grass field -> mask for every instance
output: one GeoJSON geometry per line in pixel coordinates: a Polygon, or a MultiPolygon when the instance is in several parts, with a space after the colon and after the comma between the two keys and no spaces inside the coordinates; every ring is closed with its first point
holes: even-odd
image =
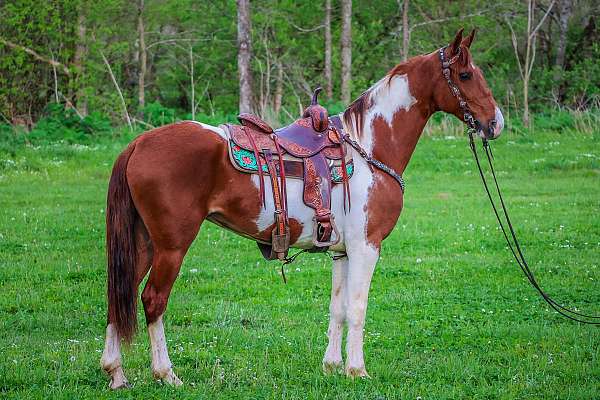
{"type": "MultiPolygon", "coordinates": [[[[282,284],[277,264],[263,261],[253,243],[206,223],[183,264],[166,316],[166,330],[172,362],[185,385],[181,388],[164,387],[151,378],[148,336],[143,325],[133,345],[124,351],[124,368],[133,389],[116,393],[107,391],[108,380],[99,367],[105,323],[104,201],[110,168],[124,141],[86,146],[60,144],[0,151],[0,398],[189,398],[486,399],[600,399],[600,329],[567,321],[549,310],[526,281],[510,257],[496,226],[464,137],[423,137],[405,175],[407,186],[404,211],[392,236],[386,242],[372,283],[365,339],[366,366],[373,379],[352,381],[342,376],[323,376],[320,364],[326,345],[330,283],[330,260],[324,255],[305,255],[288,269],[288,285],[282,284]]],[[[543,287],[559,300],[589,312],[600,313],[600,134],[587,135],[540,133],[527,137],[507,134],[494,145],[497,169],[528,259],[543,287]]]]}

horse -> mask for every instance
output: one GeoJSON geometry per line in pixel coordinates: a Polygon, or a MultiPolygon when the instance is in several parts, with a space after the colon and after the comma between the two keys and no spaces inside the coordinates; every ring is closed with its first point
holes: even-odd
{"type": "MultiPolygon", "coordinates": [[[[209,221],[256,241],[269,242],[273,228],[273,201],[262,204],[259,198],[259,176],[240,172],[233,167],[228,157],[228,137],[223,128],[194,121],[185,121],[153,129],[135,138],[115,160],[108,188],[106,216],[108,279],[107,289],[108,309],[105,345],[100,364],[110,377],[110,389],[129,386],[122,367],[121,342],[130,342],[136,330],[138,287],[147,274],[148,278],[141,295],[151,346],[151,365],[154,377],[170,385],[181,385],[169,358],[163,324],[163,318],[171,290],[187,251],[204,221],[209,221]]],[[[475,127],[479,136],[486,139],[496,139],[504,126],[502,114],[479,68],[474,64],[470,50],[476,31],[464,37],[461,28],[449,45],[428,54],[417,56],[397,65],[353,102],[340,116],[344,131],[363,148],[365,154],[384,163],[399,174],[405,170],[425,125],[432,114],[439,111],[446,112],[475,127]]],[[[328,343],[322,363],[324,373],[343,372],[349,377],[368,377],[363,354],[363,335],[370,283],[380,252],[382,241],[392,232],[403,207],[403,191],[390,174],[370,167],[365,158],[353,149],[355,171],[348,184],[353,207],[344,211],[341,184],[331,190],[332,207],[341,240],[329,249],[337,254],[333,262],[328,343]],[[342,339],[345,324],[347,328],[345,365],[342,356],[342,339]]],[[[312,211],[302,201],[302,181],[289,179],[287,183],[288,208],[291,246],[300,249],[310,248],[314,222],[312,211]]],[[[270,185],[268,178],[260,176],[264,185],[270,185]]]]}

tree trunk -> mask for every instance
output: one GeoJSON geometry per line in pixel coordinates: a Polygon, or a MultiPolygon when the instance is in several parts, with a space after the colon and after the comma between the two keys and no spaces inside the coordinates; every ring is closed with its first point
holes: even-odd
{"type": "Polygon", "coordinates": [[[554,79],[556,84],[558,84],[558,98],[561,103],[562,101],[565,88],[561,81],[561,72],[563,71],[565,64],[565,56],[567,44],[568,23],[573,10],[573,4],[572,0],[559,0],[559,36],[555,64],[555,70],[554,79]]]}
{"type": "Polygon", "coordinates": [[[325,89],[326,95],[329,100],[331,100],[333,96],[332,69],[332,47],[331,24],[331,0],[326,0],[325,13],[325,19],[324,23],[325,27],[325,42],[324,67],[325,89]]]}
{"type": "Polygon", "coordinates": [[[145,43],[145,31],[143,15],[144,9],[144,0],[139,0],[138,7],[138,17],[139,55],[139,64],[138,87],[138,105],[140,116],[142,116],[145,105],[145,78],[147,66],[147,51],[145,43]]]}
{"type": "Polygon", "coordinates": [[[560,0],[559,5],[559,39],[557,49],[555,65],[560,68],[564,67],[566,47],[567,41],[568,23],[573,10],[572,0],[560,0]]]}
{"type": "Polygon", "coordinates": [[[192,120],[195,120],[195,112],[196,108],[195,97],[195,86],[194,67],[193,48],[191,44],[190,43],[189,50],[189,60],[190,64],[189,68],[190,80],[191,102],[191,110],[192,120]]]}
{"type": "Polygon", "coordinates": [[[276,87],[275,91],[274,100],[274,113],[276,117],[278,117],[281,109],[283,93],[283,67],[280,61],[277,65],[278,70],[277,75],[276,87]]]}
{"type": "Polygon", "coordinates": [[[410,34],[409,27],[409,21],[408,17],[409,9],[409,0],[404,0],[403,9],[403,52],[402,56],[404,61],[408,60],[410,34]]]}
{"type": "Polygon", "coordinates": [[[74,56],[74,63],[76,70],[77,77],[76,78],[76,98],[75,102],[77,110],[82,116],[86,116],[88,113],[88,107],[84,89],[85,84],[84,83],[85,70],[84,65],[87,51],[86,40],[86,20],[85,15],[82,10],[79,10],[77,36],[77,43],[74,56]]]}
{"type": "Polygon", "coordinates": [[[529,105],[528,101],[529,87],[529,78],[526,78],[528,79],[523,81],[523,124],[526,128],[530,126],[530,120],[529,105]]]}
{"type": "Polygon", "coordinates": [[[352,9],[352,0],[342,0],[342,21],[341,44],[341,87],[342,101],[347,105],[351,99],[351,66],[352,52],[351,31],[352,9]]]}
{"type": "Polygon", "coordinates": [[[252,78],[250,65],[251,55],[251,30],[250,7],[249,0],[237,0],[238,34],[237,38],[238,44],[238,62],[239,84],[239,112],[244,113],[252,112],[252,78]]]}
{"type": "Polygon", "coordinates": [[[536,37],[532,34],[532,22],[534,21],[535,1],[533,0],[528,0],[527,34],[526,47],[525,64],[523,80],[523,105],[524,109],[523,114],[523,125],[528,128],[530,124],[528,97],[528,90],[531,68],[534,62],[530,62],[530,58],[534,55],[535,48],[533,47],[536,43],[532,40],[536,37]]]}

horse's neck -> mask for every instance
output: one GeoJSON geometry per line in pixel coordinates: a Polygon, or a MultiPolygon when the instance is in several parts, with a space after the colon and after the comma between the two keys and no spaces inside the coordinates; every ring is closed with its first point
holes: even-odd
{"type": "Polygon", "coordinates": [[[375,158],[385,163],[399,173],[403,172],[410,159],[425,125],[434,110],[431,104],[431,85],[425,80],[421,82],[412,74],[421,74],[426,71],[418,71],[423,65],[412,65],[412,68],[407,68],[407,73],[384,77],[384,78],[367,91],[369,97],[367,102],[369,106],[363,111],[362,118],[364,122],[362,129],[358,128],[358,142],[375,158]]]}

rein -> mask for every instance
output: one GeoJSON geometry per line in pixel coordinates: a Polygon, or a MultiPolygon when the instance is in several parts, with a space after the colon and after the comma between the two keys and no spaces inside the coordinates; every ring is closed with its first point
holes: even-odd
{"type": "Polygon", "coordinates": [[[538,283],[525,258],[515,232],[510,218],[500,189],[492,162],[493,156],[489,143],[487,139],[483,139],[483,148],[485,152],[496,190],[501,205],[503,216],[510,233],[511,241],[492,195],[480,162],[474,138],[478,126],[471,113],[467,103],[464,100],[456,84],[451,80],[449,67],[457,60],[460,53],[456,55],[448,61],[445,60],[445,51],[446,47],[439,49],[439,55],[442,66],[442,72],[447,81],[451,92],[457,99],[460,107],[464,114],[464,119],[467,125],[467,132],[469,139],[469,146],[476,162],[483,185],[506,242],[514,258],[532,286],[536,289],[541,296],[556,312],[569,319],[577,322],[594,325],[600,325],[600,316],[584,314],[567,307],[561,305],[544,291],[538,283]]]}
{"type": "Polygon", "coordinates": [[[367,152],[362,148],[358,142],[350,138],[350,137],[347,133],[342,134],[342,139],[358,152],[361,157],[369,164],[386,173],[396,180],[400,186],[403,194],[405,191],[405,182],[401,175],[388,166],[382,162],[369,156],[367,152]]]}

